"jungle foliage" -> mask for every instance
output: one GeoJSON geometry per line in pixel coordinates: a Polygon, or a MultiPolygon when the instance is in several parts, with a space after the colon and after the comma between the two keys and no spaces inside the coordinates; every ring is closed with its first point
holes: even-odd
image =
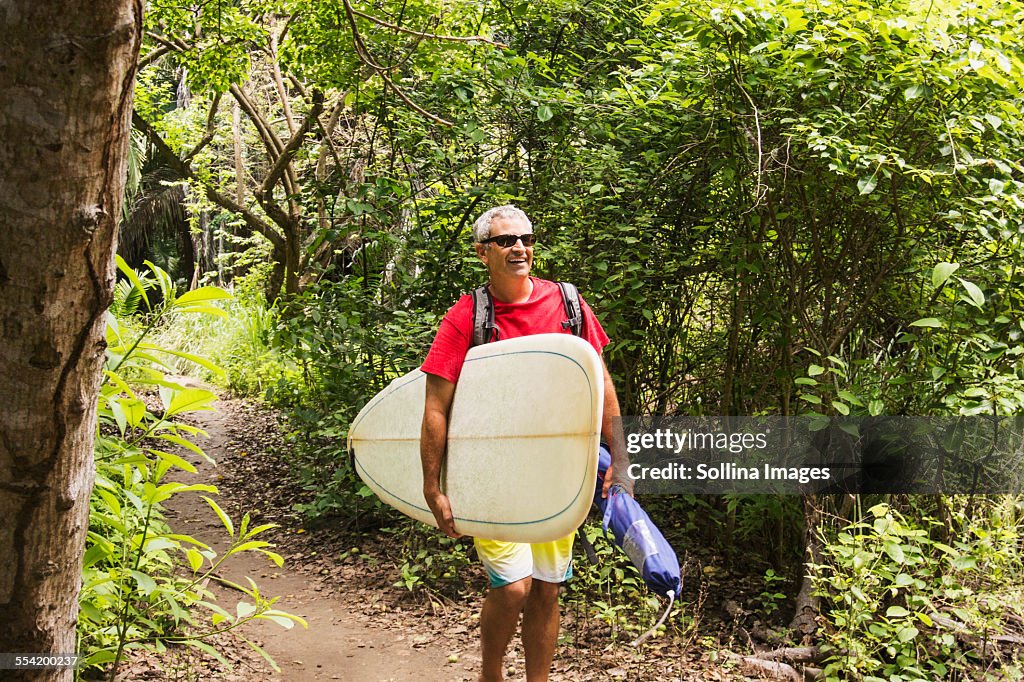
{"type": "MultiPolygon", "coordinates": [[[[320,495],[303,511],[371,528],[387,513],[338,462],[338,447],[356,410],[392,378],[418,365],[446,308],[485,276],[469,248],[470,223],[486,207],[512,201],[526,210],[540,235],[535,274],[576,282],[613,339],[605,354],[628,414],[1008,415],[1024,404],[1022,290],[1024,8],[1006,2],[754,0],[453,3],[415,0],[364,5],[303,0],[239,0],[196,7],[152,1],[134,119],[154,160],[182,186],[195,233],[218,234],[220,265],[205,277],[240,284],[254,323],[226,362],[236,390],[260,392],[291,411],[297,476],[320,495]]],[[[962,636],[1007,625],[983,605],[997,600],[1020,612],[1021,556],[1016,540],[1023,520],[1017,499],[774,499],[677,500],[658,502],[661,520],[678,541],[749,542],[768,570],[788,573],[791,600],[807,559],[823,613],[826,676],[890,680],[961,676],[992,659],[962,636]]],[[[781,595],[768,579],[761,610],[776,613],[781,595]]],[[[412,561],[402,579],[420,586],[412,561]]]]}
{"type": "MultiPolygon", "coordinates": [[[[203,496],[230,536],[228,547],[219,553],[202,541],[169,527],[164,505],[173,496],[193,490],[217,496],[217,488],[207,484],[187,484],[172,480],[174,471],[197,472],[189,457],[199,456],[211,465],[213,461],[196,442],[204,431],[185,422],[188,414],[209,409],[217,395],[208,390],[184,386],[169,378],[175,357],[219,374],[220,368],[200,356],[153,342],[154,332],[172,316],[226,316],[216,304],[231,295],[218,287],[201,287],[179,295],[169,273],[150,262],[148,274],[133,270],[119,256],[118,265],[125,278],[119,281],[107,323],[107,358],[99,400],[99,429],[95,451],[96,470],[83,567],[78,639],[82,661],[75,674],[87,679],[115,679],[130,650],[142,647],[161,651],[170,643],[192,646],[224,661],[210,639],[254,619],[268,619],[290,628],[303,619],[272,607],[277,598],[266,598],[250,578],[248,585],[232,585],[245,596],[228,611],[207,586],[227,559],[241,552],[261,552],[279,567],[284,561],[260,536],[276,524],[251,525],[247,513],[237,526],[212,497],[203,496]]],[[[257,643],[245,641],[276,666],[257,643]]]]}

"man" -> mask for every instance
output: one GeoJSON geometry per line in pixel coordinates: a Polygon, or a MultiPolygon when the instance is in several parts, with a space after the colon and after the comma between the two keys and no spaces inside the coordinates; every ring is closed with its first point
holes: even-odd
{"type": "MultiPolygon", "coordinates": [[[[482,681],[502,681],[504,654],[523,613],[522,635],[526,657],[527,682],[546,682],[554,655],[559,628],[558,592],[560,583],[571,577],[571,551],[574,535],[553,542],[530,545],[474,538],[477,551],[490,577],[490,588],[481,612],[482,681]]],[[[489,271],[489,290],[494,302],[496,327],[502,339],[548,332],[572,333],[562,327],[566,316],[560,291],[556,283],[530,277],[535,239],[529,219],[520,209],[510,205],[488,209],[474,224],[475,251],[489,271]]],[[[450,504],[439,483],[446,447],[449,410],[462,365],[473,339],[473,296],[465,295],[446,313],[422,369],[427,375],[421,446],[425,498],[442,532],[457,538],[450,504]]],[[[627,475],[628,461],[619,423],[620,410],[613,384],[605,366],[602,436],[609,445],[613,466],[606,476],[604,495],[615,482],[631,493],[633,484],[627,475]]],[[[583,336],[600,354],[609,339],[589,307],[580,299],[584,317],[583,336]]]]}

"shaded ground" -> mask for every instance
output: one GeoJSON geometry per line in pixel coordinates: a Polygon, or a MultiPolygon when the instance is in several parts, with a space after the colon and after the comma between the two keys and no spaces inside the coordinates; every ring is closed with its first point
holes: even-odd
{"type": "MultiPolygon", "coordinates": [[[[309,496],[289,481],[279,426],[274,413],[241,400],[225,399],[216,403],[217,411],[201,414],[198,425],[210,433],[204,447],[217,462],[216,468],[192,456],[198,475],[181,474],[182,482],[209,482],[220,488],[220,503],[236,522],[248,510],[256,523],[276,522],[280,527],[263,535],[286,560],[281,570],[254,552],[233,557],[220,577],[239,582],[250,576],[265,595],[281,596],[275,607],[307,619],[310,628],[284,629],[268,620],[249,624],[236,637],[222,636],[217,645],[231,666],[192,650],[175,649],[159,657],[144,653],[135,656],[123,679],[201,680],[283,680],[299,682],[318,680],[382,681],[387,680],[476,681],[479,665],[477,617],[486,582],[476,565],[453,566],[451,582],[459,587],[450,594],[413,592],[401,586],[403,558],[420,537],[434,539],[413,526],[367,536],[345,533],[341,522],[315,529],[307,527],[292,506],[309,496]],[[276,672],[245,644],[243,637],[261,645],[282,669],[276,672]]],[[[694,627],[632,650],[620,624],[653,614],[653,606],[642,612],[623,606],[606,605],[618,614],[600,621],[591,614],[594,603],[573,592],[563,595],[563,627],[552,680],[748,680],[723,665],[716,652],[722,648],[745,649],[752,640],[743,628],[713,628],[718,634],[711,640],[698,625],[710,618],[740,621],[751,612],[716,593],[731,594],[737,589],[718,570],[690,561],[685,570],[690,594],[684,594],[683,615],[694,627]],[[705,601],[716,606],[705,613],[705,601]]],[[[167,518],[176,531],[191,534],[219,550],[226,546],[226,533],[212,511],[195,493],[176,495],[167,518]]],[[[517,638],[506,660],[509,665],[507,679],[522,679],[523,657],[517,638]]],[[[224,586],[213,586],[221,603],[231,611],[242,595],[224,586]]]]}

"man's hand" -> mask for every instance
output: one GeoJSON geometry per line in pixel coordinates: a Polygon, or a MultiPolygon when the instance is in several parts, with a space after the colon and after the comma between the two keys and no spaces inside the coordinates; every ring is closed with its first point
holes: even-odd
{"type": "Polygon", "coordinates": [[[440,530],[450,537],[455,538],[460,537],[460,534],[455,530],[454,521],[449,499],[444,493],[438,491],[429,495],[425,494],[426,501],[434,516],[440,530]]]}
{"type": "Polygon", "coordinates": [[[605,472],[602,493],[602,498],[607,498],[611,487],[615,485],[621,486],[622,490],[632,496],[634,489],[634,482],[628,475],[620,477],[616,477],[615,467],[611,464],[605,472]]]}
{"type": "Polygon", "coordinates": [[[602,357],[602,363],[604,378],[604,405],[601,431],[603,439],[608,445],[609,452],[611,456],[611,463],[605,473],[602,491],[602,498],[607,498],[612,485],[618,485],[626,492],[632,496],[634,488],[633,480],[628,476],[629,460],[625,445],[621,421],[621,411],[613,381],[602,357]]]}

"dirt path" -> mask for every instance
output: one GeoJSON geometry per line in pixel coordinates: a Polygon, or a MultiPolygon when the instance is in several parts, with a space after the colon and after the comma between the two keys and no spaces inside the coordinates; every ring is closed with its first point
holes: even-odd
{"type": "MultiPolygon", "coordinates": [[[[461,587],[450,594],[412,592],[401,585],[401,565],[410,555],[410,545],[427,537],[402,526],[378,533],[359,534],[342,530],[348,519],[327,520],[318,528],[307,527],[293,505],[313,498],[290,479],[284,435],[274,413],[244,400],[222,399],[215,404],[216,411],[197,414],[196,424],[210,434],[200,445],[218,462],[215,467],[193,453],[181,453],[199,469],[197,475],[179,471],[177,481],[211,483],[220,489],[219,503],[237,525],[244,511],[252,513],[252,524],[275,523],[281,526],[263,535],[286,560],[280,569],[259,553],[244,553],[228,559],[220,577],[243,585],[251,577],[265,596],[280,596],[275,608],[303,617],[310,627],[286,630],[271,621],[256,621],[243,627],[239,637],[226,637],[215,644],[232,666],[179,647],[162,655],[137,652],[123,680],[153,680],[159,682],[217,682],[346,680],[353,682],[415,681],[474,682],[479,673],[478,616],[486,579],[474,562],[461,566],[455,578],[461,587]],[[282,669],[277,673],[243,642],[242,636],[262,646],[282,669]]],[[[651,640],[638,651],[623,643],[624,635],[588,613],[590,598],[581,595],[563,600],[561,633],[551,678],[552,682],[742,680],[747,679],[719,666],[707,648],[675,639],[651,640]]],[[[168,521],[176,531],[194,536],[221,552],[228,544],[226,531],[199,493],[178,493],[168,503],[168,521]]],[[[506,658],[508,680],[522,680],[524,660],[520,639],[515,637],[506,658]]],[[[216,583],[210,583],[222,607],[231,612],[245,595],[216,583]]],[[[639,610],[636,603],[614,606],[635,619],[639,610]]],[[[694,624],[702,617],[699,611],[691,613],[694,624]]]]}
{"type": "MultiPolygon", "coordinates": [[[[287,630],[267,619],[247,624],[240,634],[262,646],[282,668],[278,674],[254,655],[246,662],[249,669],[241,678],[301,682],[328,680],[366,681],[403,680],[475,680],[466,667],[473,668],[473,657],[448,642],[437,642],[438,633],[418,632],[414,622],[407,631],[377,627],[365,613],[367,607],[374,608],[373,600],[359,593],[358,585],[340,585],[330,573],[313,577],[294,566],[316,551],[287,555],[284,567],[280,569],[262,555],[250,551],[231,558],[225,565],[220,577],[246,585],[246,576],[255,580],[263,594],[281,597],[274,607],[303,617],[309,624],[308,630],[298,626],[287,630]]],[[[246,414],[237,412],[238,401],[219,401],[216,412],[199,413],[197,425],[209,433],[209,438],[199,442],[218,464],[215,468],[197,456],[189,457],[199,470],[195,475],[183,472],[176,478],[185,483],[207,482],[220,487],[223,499],[231,496],[228,469],[251,454],[238,448],[240,431],[246,430],[246,414]]],[[[230,544],[223,526],[198,492],[178,494],[169,505],[168,520],[177,531],[198,538],[220,553],[230,544]]],[[[222,605],[231,612],[244,594],[219,585],[215,590],[222,605]]],[[[241,500],[243,507],[259,508],[264,499],[241,500]]],[[[267,514],[259,522],[280,521],[267,514]]],[[[285,527],[276,532],[295,532],[301,529],[285,527]]],[[[227,509],[229,505],[222,499],[219,503],[227,509]]],[[[239,517],[231,514],[236,525],[239,517]]]]}

